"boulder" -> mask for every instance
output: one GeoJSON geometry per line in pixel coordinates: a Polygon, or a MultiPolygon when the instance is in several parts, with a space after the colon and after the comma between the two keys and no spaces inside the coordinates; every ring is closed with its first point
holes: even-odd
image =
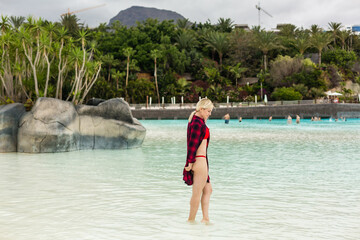
{"type": "Polygon", "coordinates": [[[119,98],[114,98],[101,103],[97,106],[93,106],[81,105],[77,106],[77,110],[80,117],[80,131],[81,135],[80,144],[80,149],[120,149],[137,147],[141,145],[145,137],[146,130],[137,119],[133,118],[129,105],[124,100],[119,98]]]}
{"type": "Polygon", "coordinates": [[[79,128],[79,117],[73,104],[70,102],[63,101],[58,99],[48,98],[39,98],[36,102],[31,111],[23,115],[22,119],[20,121],[18,135],[18,152],[36,153],[55,152],[62,152],[79,150],[79,141],[80,137],[79,128]]]}
{"type": "Polygon", "coordinates": [[[97,116],[106,119],[112,119],[121,121],[126,122],[132,124],[134,123],[133,117],[129,106],[128,103],[121,98],[113,98],[101,103],[96,106],[82,105],[78,105],[76,108],[79,115],[97,116]]]}
{"type": "Polygon", "coordinates": [[[25,108],[22,104],[18,103],[10,104],[0,106],[0,152],[17,152],[17,139],[19,120],[21,116],[25,113],[25,108]]]}
{"type": "Polygon", "coordinates": [[[129,105],[122,99],[111,99],[101,103],[97,106],[79,105],[75,107],[72,103],[56,99],[48,98],[39,98],[30,112],[23,115],[19,123],[18,140],[18,151],[31,153],[54,152],[61,152],[88,149],[123,149],[137,147],[141,145],[145,137],[146,130],[137,119],[133,118],[129,105]]]}
{"type": "Polygon", "coordinates": [[[98,98],[93,98],[89,99],[86,103],[86,105],[96,106],[105,101],[106,101],[106,100],[98,98]]]}

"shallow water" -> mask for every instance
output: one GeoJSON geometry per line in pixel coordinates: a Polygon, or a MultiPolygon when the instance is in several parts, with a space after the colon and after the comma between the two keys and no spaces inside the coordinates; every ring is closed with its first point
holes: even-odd
{"type": "Polygon", "coordinates": [[[213,225],[201,225],[201,209],[198,213],[196,224],[186,223],[192,189],[182,182],[182,169],[185,163],[186,147],[186,120],[147,120],[141,121],[147,129],[147,135],[142,148],[119,151],[87,151],[53,154],[0,154],[0,240],[83,239],[310,239],[360,239],[360,154],[358,148],[360,140],[360,120],[350,119],[346,122],[338,122],[302,120],[301,124],[286,124],[286,120],[244,120],[241,124],[232,119],[227,126],[220,120],[208,120],[211,135],[209,150],[210,175],[213,188],[213,193],[210,203],[210,217],[213,225]]]}

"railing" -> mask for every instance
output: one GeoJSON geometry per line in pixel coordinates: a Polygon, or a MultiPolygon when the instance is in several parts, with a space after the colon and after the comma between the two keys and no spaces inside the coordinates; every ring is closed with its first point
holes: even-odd
{"type": "MultiPolygon", "coordinates": [[[[215,107],[218,108],[241,107],[248,107],[271,106],[291,105],[312,104],[320,104],[331,103],[329,100],[325,99],[323,100],[307,100],[285,101],[268,101],[267,103],[263,102],[240,102],[218,103],[214,103],[215,107]]],[[[148,109],[146,110],[167,109],[195,109],[196,107],[196,103],[173,104],[169,103],[164,103],[166,104],[160,104],[160,106],[157,104],[130,104],[130,108],[133,110],[141,110],[148,109]]]]}

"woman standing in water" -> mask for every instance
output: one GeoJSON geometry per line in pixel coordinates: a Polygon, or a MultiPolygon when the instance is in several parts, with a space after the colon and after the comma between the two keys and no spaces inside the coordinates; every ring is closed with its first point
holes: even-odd
{"type": "Polygon", "coordinates": [[[192,185],[192,196],[190,202],[190,211],[188,221],[192,222],[195,221],[196,214],[198,210],[200,202],[201,200],[201,205],[203,216],[202,222],[209,223],[209,217],[208,213],[210,197],[212,192],[212,187],[208,173],[209,167],[207,155],[207,149],[210,138],[209,128],[205,125],[206,121],[211,114],[213,108],[213,104],[209,99],[205,98],[199,101],[196,106],[196,111],[192,112],[190,116],[187,131],[187,158],[185,167],[183,171],[183,179],[187,185],[192,185]]]}

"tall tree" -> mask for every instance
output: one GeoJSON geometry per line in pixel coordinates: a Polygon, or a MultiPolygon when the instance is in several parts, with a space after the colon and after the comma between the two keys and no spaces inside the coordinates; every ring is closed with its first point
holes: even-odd
{"type": "Polygon", "coordinates": [[[317,24],[313,24],[312,26],[311,24],[310,31],[312,35],[317,33],[322,32],[322,28],[320,28],[317,24]]]}
{"type": "Polygon", "coordinates": [[[207,46],[211,48],[217,52],[219,56],[219,61],[220,67],[222,66],[222,62],[224,54],[228,51],[229,47],[229,43],[228,34],[226,33],[211,31],[206,35],[204,40],[205,40],[207,46]]]}
{"type": "Polygon", "coordinates": [[[75,37],[79,30],[82,25],[82,24],[79,23],[79,19],[75,16],[77,15],[71,15],[67,14],[61,17],[61,24],[68,30],[69,34],[75,37]]]}
{"type": "Polygon", "coordinates": [[[159,107],[160,105],[160,98],[158,85],[157,76],[157,59],[161,57],[162,53],[158,49],[154,49],[153,51],[152,49],[150,54],[151,56],[154,60],[154,72],[155,82],[157,94],[158,101],[159,107]]]}
{"type": "MultiPolygon", "coordinates": [[[[346,40],[349,39],[350,35],[351,37],[351,31],[349,30],[342,30],[344,31],[339,31],[338,33],[338,37],[341,43],[341,46],[343,50],[345,50],[346,40]]],[[[349,50],[349,47],[348,48],[349,50]]]]}
{"type": "Polygon", "coordinates": [[[336,47],[336,38],[338,38],[338,35],[341,30],[342,26],[343,27],[341,23],[331,22],[329,23],[328,24],[330,31],[332,34],[333,39],[334,43],[334,47],[336,47]]]}
{"type": "Polygon", "coordinates": [[[136,49],[135,51],[132,47],[128,47],[123,50],[123,54],[127,57],[127,66],[126,75],[125,88],[125,92],[126,102],[128,99],[127,91],[129,75],[130,57],[136,53],[136,49]]]}
{"type": "Polygon", "coordinates": [[[223,19],[225,18],[219,18],[217,26],[218,30],[222,32],[229,32],[227,33],[231,32],[234,26],[233,21],[229,18],[223,19]]]}
{"type": "Polygon", "coordinates": [[[18,16],[20,17],[15,16],[11,16],[10,19],[10,21],[14,29],[19,29],[19,28],[25,21],[25,17],[23,16],[18,16]]]}
{"type": "Polygon", "coordinates": [[[311,47],[311,43],[309,41],[309,37],[308,33],[304,32],[303,32],[300,34],[291,41],[291,45],[297,49],[299,51],[300,55],[303,55],[306,50],[311,47]]]}
{"type": "Polygon", "coordinates": [[[188,20],[190,19],[185,18],[183,19],[178,19],[176,23],[178,29],[180,29],[185,30],[190,29],[193,24],[188,20]]]}
{"type": "Polygon", "coordinates": [[[5,33],[11,26],[10,24],[10,20],[8,16],[3,16],[2,14],[0,24],[1,33],[5,33]]]}
{"type": "Polygon", "coordinates": [[[230,66],[230,71],[235,77],[235,84],[236,88],[238,84],[238,79],[240,79],[242,75],[246,70],[247,72],[247,68],[241,67],[241,63],[239,63],[234,66],[230,66]]]}
{"type": "Polygon", "coordinates": [[[58,62],[59,60],[58,67],[58,76],[56,88],[56,92],[55,97],[61,99],[62,99],[62,89],[64,78],[64,74],[65,70],[68,60],[65,56],[65,58],[63,58],[63,51],[65,42],[67,38],[67,29],[63,26],[57,30],[58,34],[57,34],[60,41],[58,53],[58,62]]]}
{"type": "Polygon", "coordinates": [[[269,51],[276,49],[282,48],[282,46],[278,41],[278,39],[274,32],[270,31],[261,30],[257,32],[254,32],[254,37],[253,46],[258,49],[263,53],[263,56],[264,70],[267,71],[268,60],[267,57],[269,51]]]}
{"type": "Polygon", "coordinates": [[[198,42],[193,32],[188,30],[189,31],[181,31],[176,37],[175,39],[176,41],[175,45],[176,44],[180,50],[190,50],[195,47],[197,46],[198,42]]]}
{"type": "Polygon", "coordinates": [[[310,39],[311,45],[317,49],[319,57],[318,64],[320,67],[321,63],[322,50],[330,44],[332,40],[332,36],[328,33],[324,32],[319,32],[317,33],[312,35],[310,39]]]}

